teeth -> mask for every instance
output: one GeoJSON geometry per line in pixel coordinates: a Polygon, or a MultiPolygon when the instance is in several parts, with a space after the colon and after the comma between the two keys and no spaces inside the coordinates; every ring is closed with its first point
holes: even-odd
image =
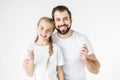
{"type": "Polygon", "coordinates": [[[67,29],[65,28],[67,27],[64,26],[60,27],[60,29],[67,29]]]}

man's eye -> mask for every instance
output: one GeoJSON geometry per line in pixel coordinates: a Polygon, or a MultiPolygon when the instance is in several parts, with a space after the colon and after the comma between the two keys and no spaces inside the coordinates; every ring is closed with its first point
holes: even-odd
{"type": "Polygon", "coordinates": [[[67,16],[65,19],[64,17],[64,20],[68,20],[67,16]]]}
{"type": "Polygon", "coordinates": [[[56,19],[56,21],[60,21],[60,19],[56,19]]]}

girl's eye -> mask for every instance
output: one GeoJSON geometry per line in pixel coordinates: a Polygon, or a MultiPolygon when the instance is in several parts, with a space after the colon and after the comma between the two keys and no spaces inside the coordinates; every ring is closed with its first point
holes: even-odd
{"type": "Polygon", "coordinates": [[[40,29],[43,30],[42,26],[40,29]]]}
{"type": "Polygon", "coordinates": [[[51,32],[51,30],[47,30],[47,32],[51,32]]]}

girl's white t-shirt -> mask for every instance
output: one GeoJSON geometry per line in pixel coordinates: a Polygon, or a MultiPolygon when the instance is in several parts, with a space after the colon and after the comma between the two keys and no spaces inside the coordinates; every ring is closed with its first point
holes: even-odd
{"type": "Polygon", "coordinates": [[[58,80],[56,68],[58,67],[56,66],[61,66],[65,64],[64,61],[64,60],[61,50],[57,45],[53,43],[53,55],[50,57],[49,62],[47,69],[46,68],[47,62],[49,55],[49,45],[45,46],[39,46],[34,43],[33,43],[29,45],[27,49],[28,50],[34,50],[34,66],[35,64],[34,70],[34,74],[33,76],[34,80],[58,80]]]}

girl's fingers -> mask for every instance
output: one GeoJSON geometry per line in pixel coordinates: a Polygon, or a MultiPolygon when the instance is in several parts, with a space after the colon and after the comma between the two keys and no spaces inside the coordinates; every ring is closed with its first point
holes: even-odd
{"type": "Polygon", "coordinates": [[[34,50],[27,50],[27,53],[30,55],[34,56],[34,50]]]}
{"type": "Polygon", "coordinates": [[[25,58],[24,61],[24,63],[29,64],[31,62],[31,58],[29,59],[30,58],[25,58]]]}
{"type": "Polygon", "coordinates": [[[33,48],[32,50],[27,50],[28,52],[33,53],[34,52],[33,48]]]}

